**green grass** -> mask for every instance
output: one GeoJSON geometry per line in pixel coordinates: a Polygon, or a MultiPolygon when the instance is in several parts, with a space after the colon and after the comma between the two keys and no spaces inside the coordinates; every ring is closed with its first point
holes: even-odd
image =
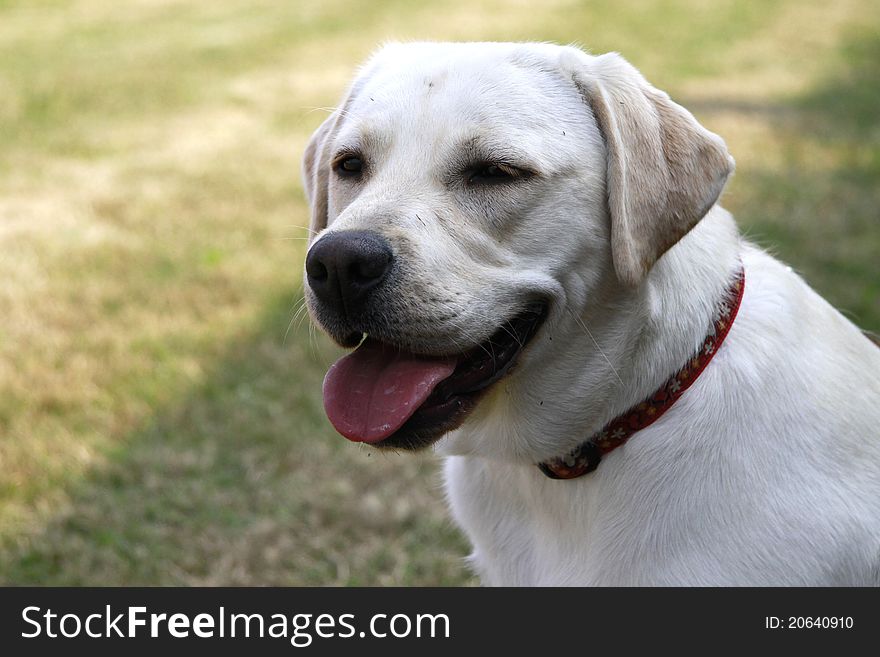
{"type": "Polygon", "coordinates": [[[462,561],[468,547],[447,519],[434,460],[428,455],[380,454],[346,443],[329,428],[320,404],[320,381],[337,350],[291,318],[301,300],[301,268],[307,212],[298,180],[300,154],[310,133],[334,104],[355,67],[381,41],[392,38],[552,40],[622,53],[727,140],[739,169],[724,198],[746,233],[793,265],[824,295],[866,329],[880,330],[880,123],[880,12],[872,0],[741,2],[547,2],[539,11],[528,1],[356,2],[217,2],[80,0],[72,2],[0,1],[0,457],[0,584],[471,584],[462,561]]]}

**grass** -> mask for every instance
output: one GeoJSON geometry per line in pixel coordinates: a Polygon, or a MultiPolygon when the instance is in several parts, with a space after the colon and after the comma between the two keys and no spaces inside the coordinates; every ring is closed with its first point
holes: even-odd
{"type": "Polygon", "coordinates": [[[728,141],[739,169],[724,198],[746,233],[800,270],[811,284],[864,328],[880,330],[880,216],[880,12],[872,0],[740,2],[548,2],[539,11],[523,0],[482,2],[245,2],[189,3],[172,0],[38,2],[0,1],[0,465],[0,584],[471,584],[461,560],[468,548],[446,516],[433,458],[379,454],[347,444],[329,428],[320,404],[320,379],[337,350],[299,323],[287,328],[301,297],[301,267],[307,212],[298,181],[299,157],[307,138],[336,100],[356,65],[380,42],[389,38],[532,39],[582,43],[596,52],[618,50],[728,141]]]}

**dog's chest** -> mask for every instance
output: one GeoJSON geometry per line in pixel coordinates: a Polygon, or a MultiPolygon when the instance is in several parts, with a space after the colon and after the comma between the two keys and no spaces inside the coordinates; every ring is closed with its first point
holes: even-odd
{"type": "Polygon", "coordinates": [[[594,505],[599,496],[596,480],[588,478],[578,481],[560,482],[547,479],[535,468],[535,472],[477,459],[450,457],[446,460],[445,474],[449,501],[455,519],[468,535],[474,547],[470,560],[483,582],[492,585],[591,585],[602,579],[603,558],[595,539],[603,534],[597,524],[599,517],[594,505]]]}

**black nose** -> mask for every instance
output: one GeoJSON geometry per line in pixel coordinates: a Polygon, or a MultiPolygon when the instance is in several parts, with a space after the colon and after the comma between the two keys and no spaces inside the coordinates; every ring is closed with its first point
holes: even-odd
{"type": "Polygon", "coordinates": [[[320,301],[334,311],[344,316],[359,312],[369,292],[380,284],[390,269],[393,254],[388,242],[379,234],[369,231],[341,231],[327,234],[311,247],[306,259],[306,269],[309,285],[320,301]]]}

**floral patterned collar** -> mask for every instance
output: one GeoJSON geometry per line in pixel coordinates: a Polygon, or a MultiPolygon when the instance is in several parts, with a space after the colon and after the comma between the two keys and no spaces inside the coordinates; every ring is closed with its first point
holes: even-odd
{"type": "Polygon", "coordinates": [[[623,444],[634,434],[650,425],[666,412],[696,380],[717,352],[727,335],[735,319],[743,296],[745,284],[745,272],[742,267],[727,293],[716,309],[712,327],[699,350],[680,370],[669,379],[649,398],[611,421],[602,429],[567,455],[537,464],[541,471],[550,479],[571,479],[580,477],[595,470],[603,456],[623,444]]]}

